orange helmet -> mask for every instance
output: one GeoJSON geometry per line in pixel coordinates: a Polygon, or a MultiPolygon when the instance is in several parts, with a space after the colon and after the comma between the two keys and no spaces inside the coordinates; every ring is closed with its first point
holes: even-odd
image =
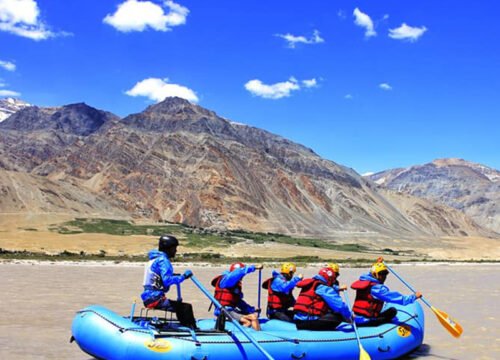
{"type": "Polygon", "coordinates": [[[328,286],[332,286],[335,282],[337,276],[335,271],[332,269],[328,267],[327,267],[320,269],[318,273],[321,276],[327,281],[328,286]]]}
{"type": "Polygon", "coordinates": [[[237,262],[232,264],[231,264],[230,268],[230,272],[234,271],[236,269],[242,268],[246,266],[241,262],[237,262]]]}

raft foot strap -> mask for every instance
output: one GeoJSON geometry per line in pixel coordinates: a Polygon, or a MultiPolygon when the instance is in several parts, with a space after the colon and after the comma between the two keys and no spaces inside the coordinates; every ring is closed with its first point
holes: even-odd
{"type": "Polygon", "coordinates": [[[291,354],[291,357],[294,359],[301,359],[305,357],[306,355],[306,354],[304,351],[303,353],[299,355],[293,354],[291,354]]]}

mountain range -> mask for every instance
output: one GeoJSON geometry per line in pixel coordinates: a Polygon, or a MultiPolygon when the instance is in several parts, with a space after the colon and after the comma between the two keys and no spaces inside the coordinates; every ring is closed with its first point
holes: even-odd
{"type": "Polygon", "coordinates": [[[379,185],[389,189],[423,198],[461,210],[481,225],[500,233],[500,171],[486,166],[461,159],[438,159],[430,163],[406,168],[391,169],[370,175],[370,179],[379,185]]]}
{"type": "Polygon", "coordinates": [[[492,232],[479,226],[461,211],[420,198],[382,188],[349,168],[322,158],[309,148],[263,130],[224,119],[214,112],[179,98],[168,98],[163,101],[122,119],[108,112],[95,109],[83,103],[54,108],[26,107],[16,112],[0,124],[0,212],[62,212],[78,216],[125,217],[172,221],[205,228],[234,229],[323,237],[333,239],[369,238],[381,243],[389,239],[435,238],[445,236],[497,236],[492,232]]]}

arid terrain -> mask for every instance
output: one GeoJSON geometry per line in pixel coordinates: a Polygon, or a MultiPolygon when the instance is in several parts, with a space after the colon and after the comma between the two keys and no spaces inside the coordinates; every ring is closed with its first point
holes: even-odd
{"type": "MultiPolygon", "coordinates": [[[[385,258],[404,261],[413,260],[500,260],[500,240],[492,238],[468,237],[444,237],[438,240],[430,241],[426,239],[391,239],[374,237],[370,238],[365,233],[355,237],[351,234],[346,234],[343,240],[340,235],[337,241],[354,242],[365,245],[375,251],[359,252],[343,251],[270,242],[260,244],[247,241],[226,246],[186,248],[182,246],[182,237],[180,250],[189,252],[198,251],[218,253],[230,257],[236,257],[250,255],[256,257],[274,258],[278,259],[299,256],[317,256],[321,259],[363,259],[367,260],[375,258],[381,254],[380,250],[389,247],[394,250],[411,251],[400,255],[383,254],[385,258]]],[[[1,214],[0,219],[0,248],[11,251],[24,251],[52,254],[56,254],[66,251],[75,253],[84,252],[88,254],[97,254],[103,251],[108,255],[120,256],[129,255],[143,255],[149,249],[157,245],[157,236],[141,235],[126,235],[122,236],[99,233],[64,234],[48,230],[51,225],[73,219],[70,215],[51,214],[35,215],[1,214]]]]}

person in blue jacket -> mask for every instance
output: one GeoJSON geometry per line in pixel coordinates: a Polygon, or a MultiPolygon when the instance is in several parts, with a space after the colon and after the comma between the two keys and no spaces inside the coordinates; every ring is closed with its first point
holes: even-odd
{"type": "Polygon", "coordinates": [[[319,273],[312,278],[300,281],[297,285],[301,290],[294,307],[294,321],[299,330],[333,330],[343,321],[351,323],[351,312],[340,296],[339,292],[345,290],[347,286],[340,286],[336,285],[336,280],[339,274],[329,267],[319,269],[319,273]]]}
{"type": "MultiPolygon", "coordinates": [[[[231,264],[229,271],[222,272],[224,273],[216,277],[212,280],[212,284],[215,288],[214,297],[220,304],[226,308],[233,319],[237,320],[244,326],[251,327],[256,330],[260,330],[260,326],[258,318],[258,312],[261,309],[256,309],[243,300],[242,283],[242,279],[248,274],[253,272],[257,269],[262,269],[262,265],[257,266],[253,265],[246,266],[240,262],[231,264]]],[[[216,327],[218,329],[223,328],[223,321],[220,316],[220,309],[216,307],[214,314],[218,319],[216,327]]]]}
{"type": "Polygon", "coordinates": [[[292,292],[298,282],[303,279],[303,275],[294,276],[297,269],[295,263],[287,262],[282,264],[280,272],[273,270],[272,277],[263,282],[262,287],[268,291],[267,308],[267,315],[269,319],[276,319],[289,322],[293,322],[293,307],[295,303],[295,299],[292,292]]]}
{"type": "Polygon", "coordinates": [[[364,274],[355,282],[350,287],[356,291],[356,297],[353,306],[353,311],[356,315],[356,324],[363,326],[374,326],[389,322],[396,316],[397,311],[394,307],[390,307],[383,311],[384,303],[391,303],[403,305],[407,305],[413,303],[423,295],[419,292],[405,296],[396,291],[390,291],[388,287],[384,285],[389,271],[381,259],[370,268],[370,273],[364,274]]]}
{"type": "Polygon", "coordinates": [[[168,235],[164,235],[159,238],[159,243],[158,250],[152,250],[148,253],[149,261],[145,267],[143,284],[144,290],[141,295],[145,307],[151,309],[167,310],[176,312],[177,318],[182,325],[192,328],[196,328],[196,322],[191,304],[183,303],[182,300],[172,300],[167,298],[165,294],[169,291],[171,286],[181,284],[183,281],[192,276],[192,272],[188,270],[182,275],[175,275],[170,260],[174,258],[177,252],[178,240],[174,236],[168,235]]]}

